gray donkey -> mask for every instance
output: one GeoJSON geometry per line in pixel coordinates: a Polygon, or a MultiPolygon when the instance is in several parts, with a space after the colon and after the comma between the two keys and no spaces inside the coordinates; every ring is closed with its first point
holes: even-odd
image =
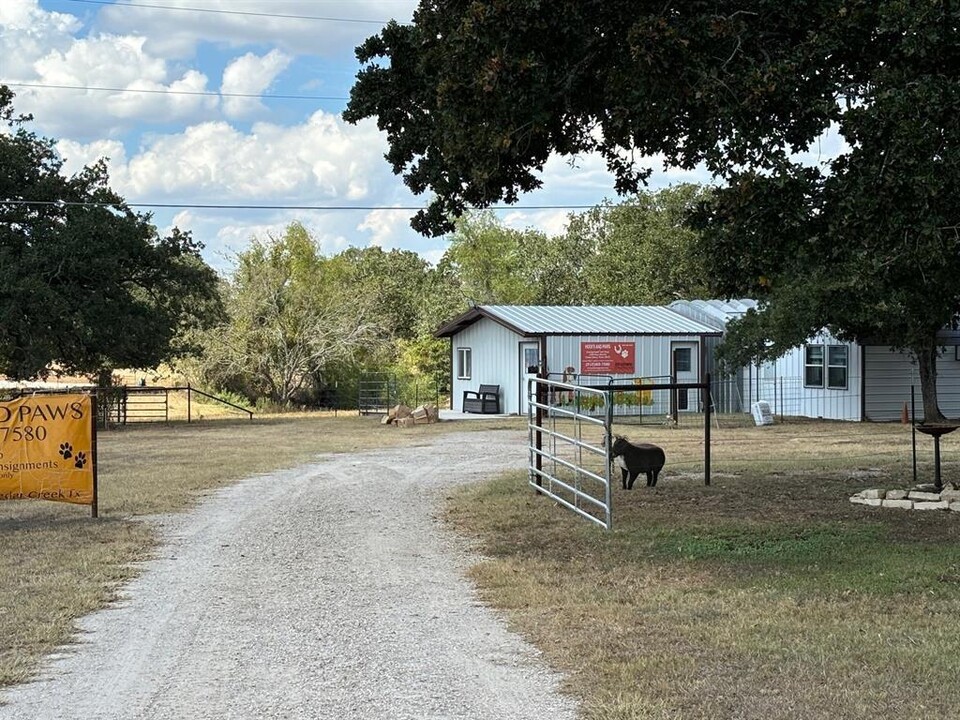
{"type": "MultiPolygon", "coordinates": [[[[658,446],[647,443],[633,443],[622,436],[614,435],[610,451],[611,459],[615,459],[617,465],[621,468],[622,476],[622,484],[624,489],[632,489],[636,479],[642,471],[646,474],[648,487],[654,487],[657,482],[659,473],[665,464],[665,452],[658,446]]],[[[604,446],[610,441],[606,435],[604,439],[604,446]]]]}

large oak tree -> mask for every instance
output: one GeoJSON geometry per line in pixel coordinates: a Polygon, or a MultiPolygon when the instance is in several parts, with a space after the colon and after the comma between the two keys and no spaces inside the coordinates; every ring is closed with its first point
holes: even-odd
{"type": "Polygon", "coordinates": [[[512,201],[540,185],[539,171],[550,156],[600,152],[615,176],[617,191],[634,192],[650,171],[641,158],[659,155],[667,165],[691,169],[701,162],[727,186],[700,215],[705,257],[718,293],[759,297],[766,319],[752,323],[753,347],[801,342],[808,331],[827,325],[854,338],[909,349],[918,361],[927,421],[942,420],[936,397],[937,330],[953,322],[960,307],[960,193],[960,36],[957,4],[948,0],[689,0],[684,2],[584,0],[424,0],[410,25],[390,24],[357,49],[362,64],[345,117],[352,121],[375,116],[389,143],[388,160],[415,193],[432,192],[430,205],[413,219],[413,226],[424,233],[442,234],[465,209],[512,201]],[[845,139],[849,151],[815,167],[795,159],[831,127],[845,139]]]}
{"type": "Polygon", "coordinates": [[[133,211],[109,186],[104,162],[94,164],[67,178],[62,172],[63,163],[51,141],[26,130],[26,118],[15,116],[10,90],[0,85],[0,118],[9,128],[0,132],[0,373],[20,379],[44,374],[53,366],[90,375],[105,374],[117,367],[152,367],[174,355],[179,348],[176,341],[184,326],[201,324],[217,316],[216,273],[200,259],[198,244],[187,234],[174,229],[169,236],[160,236],[148,217],[133,211]]]}

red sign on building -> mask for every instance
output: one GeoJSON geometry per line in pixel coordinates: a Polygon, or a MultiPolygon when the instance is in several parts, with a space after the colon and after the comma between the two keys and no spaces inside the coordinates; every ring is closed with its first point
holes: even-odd
{"type": "Polygon", "coordinates": [[[581,342],[580,355],[580,374],[635,374],[635,342],[581,342]]]}

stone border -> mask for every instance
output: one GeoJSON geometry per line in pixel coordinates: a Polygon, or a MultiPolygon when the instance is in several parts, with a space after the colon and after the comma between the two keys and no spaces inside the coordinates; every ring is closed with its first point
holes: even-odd
{"type": "Polygon", "coordinates": [[[949,510],[955,512],[960,512],[960,489],[953,487],[948,487],[939,492],[932,491],[928,485],[912,490],[898,490],[868,489],[859,492],[849,498],[851,503],[875,507],[915,510],[949,510]]]}

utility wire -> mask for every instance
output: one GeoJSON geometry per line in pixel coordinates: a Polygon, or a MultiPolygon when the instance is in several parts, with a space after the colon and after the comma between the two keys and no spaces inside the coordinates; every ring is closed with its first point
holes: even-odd
{"type": "MultiPolygon", "coordinates": [[[[350,210],[371,211],[378,210],[417,211],[424,208],[421,206],[381,206],[331,205],[262,205],[159,203],[117,201],[112,203],[65,201],[39,201],[16,199],[0,199],[0,205],[82,207],[114,207],[119,206],[160,209],[212,209],[235,210],[305,210],[328,211],[346,211],[350,210]]],[[[596,205],[529,205],[525,206],[506,205],[502,206],[489,206],[493,210],[574,210],[591,209],[596,205]]]]}
{"type": "Polygon", "coordinates": [[[365,19],[313,16],[232,10],[206,8],[186,7],[141,3],[116,3],[109,0],[66,0],[72,2],[86,4],[141,8],[203,13],[289,19],[308,20],[365,24],[386,25],[388,21],[365,19]]]}
{"type": "Polygon", "coordinates": [[[348,101],[349,97],[271,94],[239,93],[208,91],[197,91],[162,89],[119,88],[95,86],[82,86],[51,84],[11,82],[2,81],[0,85],[14,87],[79,90],[92,91],[181,95],[223,97],[272,99],[299,100],[348,101]]]}

